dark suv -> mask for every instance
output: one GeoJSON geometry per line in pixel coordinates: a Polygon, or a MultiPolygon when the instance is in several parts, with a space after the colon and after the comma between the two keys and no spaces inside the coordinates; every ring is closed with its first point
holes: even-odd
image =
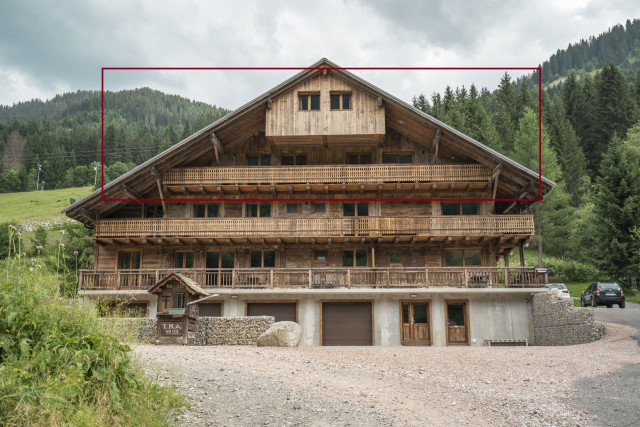
{"type": "Polygon", "coordinates": [[[611,308],[613,304],[617,304],[621,308],[625,308],[625,299],[624,292],[618,284],[614,282],[593,282],[586,290],[582,292],[581,299],[581,306],[584,307],[588,304],[594,307],[601,305],[605,305],[609,308],[611,308]]]}

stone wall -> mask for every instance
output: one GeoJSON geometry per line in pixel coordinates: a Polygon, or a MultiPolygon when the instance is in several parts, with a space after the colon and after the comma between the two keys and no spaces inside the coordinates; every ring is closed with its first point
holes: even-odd
{"type": "Polygon", "coordinates": [[[532,305],[535,341],[536,345],[549,346],[557,346],[581,344],[599,340],[604,334],[605,328],[603,323],[593,320],[593,311],[589,309],[577,309],[573,307],[573,299],[558,297],[559,292],[552,291],[533,295],[532,305]]]}
{"type": "Polygon", "coordinates": [[[138,342],[147,343],[154,342],[157,337],[157,318],[123,318],[109,317],[99,319],[102,330],[116,336],[120,341],[127,342],[138,342]]]}
{"type": "Polygon", "coordinates": [[[195,345],[255,345],[258,337],[270,327],[275,321],[274,316],[258,316],[254,317],[199,317],[196,324],[195,345]]]}

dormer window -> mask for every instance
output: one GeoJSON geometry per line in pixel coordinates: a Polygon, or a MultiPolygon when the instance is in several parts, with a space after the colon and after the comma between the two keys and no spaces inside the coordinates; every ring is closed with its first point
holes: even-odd
{"type": "Polygon", "coordinates": [[[299,110],[320,110],[320,93],[299,93],[299,110]]]}
{"type": "Polygon", "coordinates": [[[331,93],[330,98],[331,110],[347,110],[351,109],[351,93],[331,93]]]}
{"type": "Polygon", "coordinates": [[[271,166],[271,155],[269,154],[263,155],[259,155],[255,154],[257,155],[247,155],[247,165],[250,166],[271,166]]]}

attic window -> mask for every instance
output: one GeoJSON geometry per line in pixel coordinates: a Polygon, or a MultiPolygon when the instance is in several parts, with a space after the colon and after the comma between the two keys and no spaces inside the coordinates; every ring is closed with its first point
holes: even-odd
{"type": "Polygon", "coordinates": [[[331,93],[330,96],[331,110],[347,110],[351,109],[351,93],[331,93]]]}
{"type": "Polygon", "coordinates": [[[320,110],[320,93],[299,93],[299,110],[320,110]]]}

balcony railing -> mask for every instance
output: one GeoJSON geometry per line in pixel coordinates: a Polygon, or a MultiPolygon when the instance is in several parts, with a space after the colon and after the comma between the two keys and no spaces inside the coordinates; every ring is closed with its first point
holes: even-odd
{"type": "Polygon", "coordinates": [[[172,169],[163,173],[163,185],[195,185],[252,184],[303,184],[360,183],[399,182],[489,182],[491,178],[491,169],[481,165],[404,165],[371,164],[367,165],[339,165],[260,167],[197,167],[172,169]]]}
{"type": "Polygon", "coordinates": [[[187,219],[127,219],[99,220],[95,222],[94,233],[96,238],[199,237],[217,237],[221,238],[238,237],[323,237],[409,235],[440,236],[519,234],[529,235],[534,233],[533,215],[497,215],[495,216],[434,216],[412,217],[356,217],[324,218],[209,218],[187,219]]]}
{"type": "Polygon", "coordinates": [[[365,288],[405,288],[448,287],[480,288],[493,287],[542,287],[546,281],[546,273],[536,271],[535,267],[447,267],[349,268],[295,268],[207,269],[151,269],[129,270],[79,270],[79,290],[148,290],[156,283],[172,273],[178,272],[192,279],[205,288],[254,289],[289,288],[300,289],[365,288]]]}

